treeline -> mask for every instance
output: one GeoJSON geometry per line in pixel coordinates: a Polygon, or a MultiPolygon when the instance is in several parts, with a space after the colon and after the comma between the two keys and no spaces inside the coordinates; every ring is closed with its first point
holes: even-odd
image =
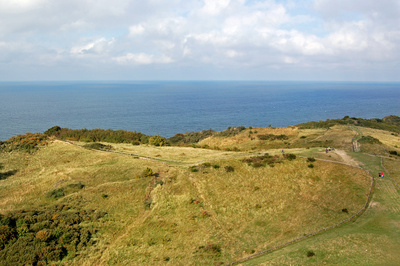
{"type": "Polygon", "coordinates": [[[247,128],[243,126],[238,126],[240,127],[229,127],[225,130],[221,131],[215,131],[211,129],[198,132],[192,132],[181,134],[183,133],[179,133],[172,137],[167,139],[167,144],[172,145],[177,145],[181,146],[195,144],[206,138],[213,136],[216,137],[228,137],[235,136],[247,128]]]}
{"type": "Polygon", "coordinates": [[[297,125],[300,129],[323,128],[328,128],[337,125],[353,125],[371,128],[385,130],[398,133],[400,132],[400,116],[391,115],[385,117],[382,119],[376,118],[368,119],[358,118],[346,116],[341,119],[329,119],[325,121],[317,121],[319,122],[313,121],[304,123],[297,125]]]}
{"type": "Polygon", "coordinates": [[[148,143],[150,137],[146,135],[139,132],[135,132],[122,130],[116,130],[106,129],[108,130],[100,129],[74,129],[62,128],[58,126],[54,126],[43,133],[46,135],[55,137],[63,140],[67,140],[87,142],[97,142],[120,143],[131,143],[135,145],[144,144],[148,143]]]}

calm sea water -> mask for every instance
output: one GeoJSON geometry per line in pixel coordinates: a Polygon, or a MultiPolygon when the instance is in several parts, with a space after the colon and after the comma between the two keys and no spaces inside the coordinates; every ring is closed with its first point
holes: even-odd
{"type": "Polygon", "coordinates": [[[4,140],[16,135],[28,132],[42,132],[55,125],[74,129],[85,128],[123,129],[152,135],[157,134],[167,137],[180,133],[198,131],[205,129],[223,130],[230,126],[287,126],[309,121],[315,121],[342,117],[346,115],[365,118],[381,118],[391,114],[400,116],[400,83],[311,82],[157,82],[0,82],[0,140],[4,140]]]}

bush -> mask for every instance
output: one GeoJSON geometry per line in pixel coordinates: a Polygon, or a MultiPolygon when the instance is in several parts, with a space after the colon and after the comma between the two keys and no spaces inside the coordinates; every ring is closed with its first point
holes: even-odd
{"type": "Polygon", "coordinates": [[[272,156],[267,153],[261,156],[256,156],[248,158],[243,159],[242,162],[245,162],[252,166],[256,168],[268,165],[270,166],[274,166],[275,163],[280,163],[281,161],[277,155],[273,156],[272,156]]]}
{"type": "Polygon", "coordinates": [[[376,144],[382,144],[379,139],[375,138],[371,136],[362,136],[360,140],[358,141],[361,143],[376,144]]]}
{"type": "Polygon", "coordinates": [[[214,164],[212,167],[215,169],[219,169],[221,167],[217,164],[214,164]]]}
{"type": "Polygon", "coordinates": [[[313,251],[307,251],[307,257],[311,257],[316,255],[315,254],[313,251]]]}
{"type": "Polygon", "coordinates": [[[284,156],[283,154],[284,158],[290,161],[296,159],[296,155],[294,154],[284,154],[284,156]]]}
{"type": "Polygon", "coordinates": [[[190,166],[190,171],[193,172],[198,172],[199,170],[196,166],[192,166],[191,168],[190,166]]]}
{"type": "Polygon", "coordinates": [[[90,210],[71,211],[66,205],[56,205],[42,210],[34,211],[24,210],[11,213],[6,216],[0,216],[0,224],[7,223],[11,224],[0,226],[0,265],[40,265],[57,264],[56,262],[63,260],[68,255],[71,260],[76,256],[77,252],[92,244],[91,237],[97,230],[87,224],[83,226],[80,224],[85,221],[95,221],[96,219],[92,214],[96,211],[90,210]]]}
{"type": "Polygon", "coordinates": [[[310,168],[314,168],[314,166],[311,162],[308,166],[310,168]]]}
{"type": "Polygon", "coordinates": [[[147,169],[143,170],[142,175],[144,177],[149,177],[154,175],[154,173],[152,169],[150,168],[145,168],[147,169]]]}
{"type": "Polygon", "coordinates": [[[311,157],[308,157],[307,160],[309,162],[315,162],[315,158],[311,157]]]}
{"type": "Polygon", "coordinates": [[[37,133],[27,133],[24,135],[19,135],[11,138],[5,141],[0,142],[0,151],[10,152],[13,151],[22,151],[31,153],[39,149],[40,146],[44,146],[47,145],[48,136],[43,134],[37,133]]]}
{"type": "Polygon", "coordinates": [[[89,143],[91,144],[86,144],[82,146],[89,149],[104,150],[111,150],[112,148],[112,146],[110,145],[106,145],[99,143],[89,143]]]}
{"type": "Polygon", "coordinates": [[[277,140],[288,140],[289,138],[289,137],[283,134],[279,135],[270,134],[266,134],[264,135],[257,135],[257,137],[261,140],[272,140],[270,141],[277,140]]]}
{"type": "Polygon", "coordinates": [[[389,154],[394,155],[400,155],[400,153],[399,153],[396,151],[389,151],[389,154]]]}
{"type": "Polygon", "coordinates": [[[234,167],[230,166],[225,166],[225,171],[228,172],[234,172],[234,167]]]}
{"type": "Polygon", "coordinates": [[[63,188],[58,188],[60,189],[55,189],[50,191],[46,193],[46,197],[56,199],[58,199],[64,196],[65,196],[65,192],[63,188]]]}
{"type": "Polygon", "coordinates": [[[149,144],[151,145],[158,146],[162,146],[166,144],[166,138],[162,137],[158,135],[155,135],[149,138],[149,144]]]}

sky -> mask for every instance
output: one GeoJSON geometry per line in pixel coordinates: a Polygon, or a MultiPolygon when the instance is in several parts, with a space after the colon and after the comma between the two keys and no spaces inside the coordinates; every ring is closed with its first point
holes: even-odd
{"type": "Polygon", "coordinates": [[[394,0],[235,0],[33,0],[0,0],[0,81],[63,80],[304,80],[347,81],[400,81],[400,0],[394,0]]]}

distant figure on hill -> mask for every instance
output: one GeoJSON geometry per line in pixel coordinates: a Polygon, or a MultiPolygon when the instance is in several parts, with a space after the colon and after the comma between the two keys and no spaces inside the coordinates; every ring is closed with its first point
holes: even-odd
{"type": "Polygon", "coordinates": [[[379,178],[381,178],[381,173],[379,171],[378,175],[379,173],[379,178]]]}
{"type": "Polygon", "coordinates": [[[381,176],[381,178],[384,178],[384,173],[382,171],[381,176]]]}

